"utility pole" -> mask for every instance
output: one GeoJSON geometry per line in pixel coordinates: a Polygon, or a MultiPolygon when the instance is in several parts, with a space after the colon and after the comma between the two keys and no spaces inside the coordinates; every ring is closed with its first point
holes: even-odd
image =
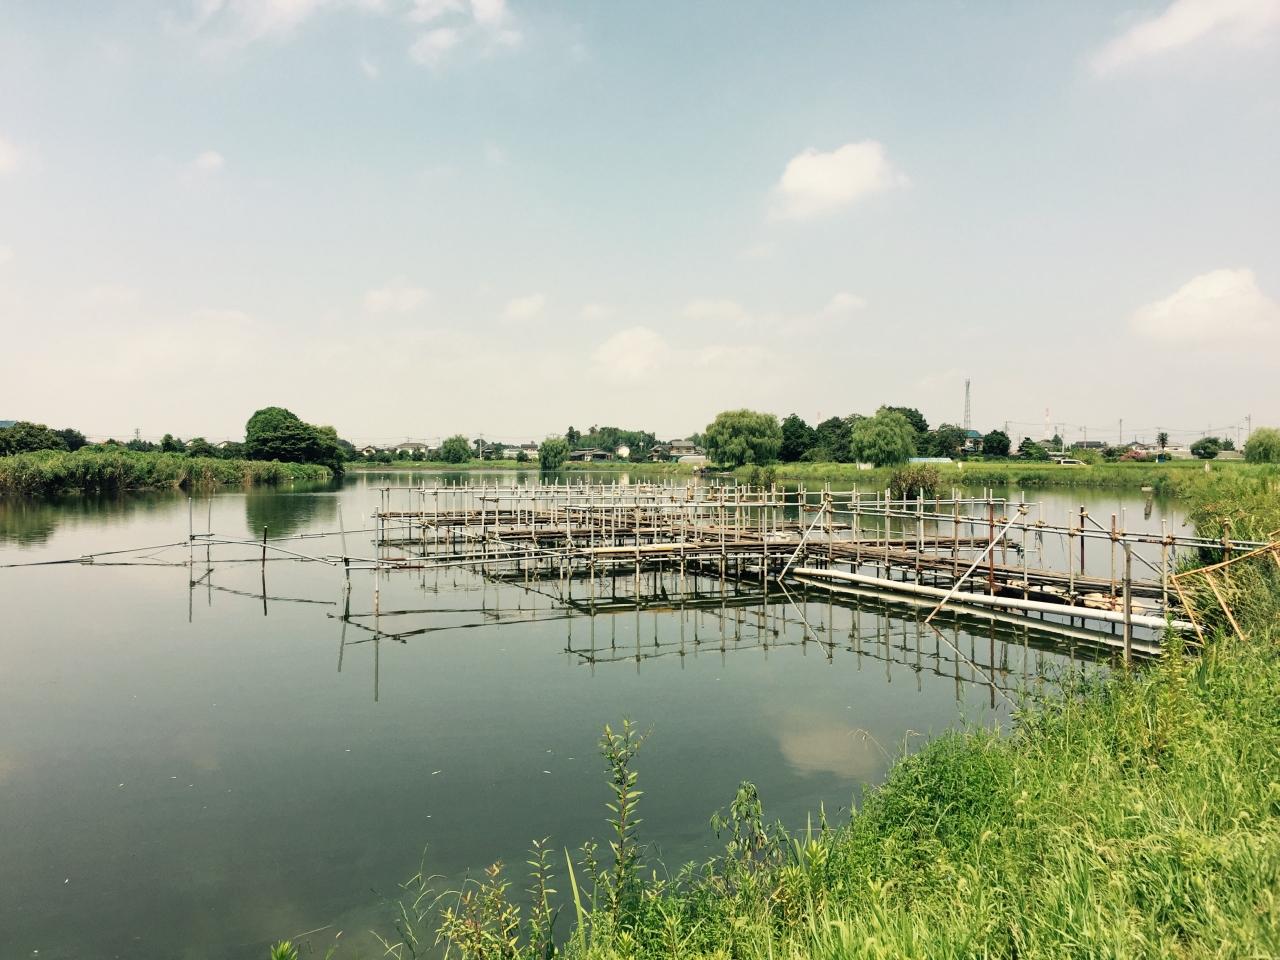
{"type": "Polygon", "coordinates": [[[1123,418],[1119,418],[1119,446],[1123,447],[1124,443],[1123,418]]]}
{"type": "Polygon", "coordinates": [[[1245,441],[1247,442],[1251,436],[1252,432],[1252,417],[1250,413],[1245,417],[1246,423],[1245,441]]]}
{"type": "Polygon", "coordinates": [[[971,382],[969,378],[965,378],[965,385],[964,422],[964,428],[966,436],[971,428],[971,393],[970,388],[971,382]]]}

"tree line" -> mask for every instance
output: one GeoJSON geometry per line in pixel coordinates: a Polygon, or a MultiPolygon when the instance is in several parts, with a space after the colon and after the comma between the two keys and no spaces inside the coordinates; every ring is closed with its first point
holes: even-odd
{"type": "Polygon", "coordinates": [[[284,407],[267,407],[255,412],[247,422],[244,441],[215,445],[200,437],[185,441],[167,432],[158,443],[137,438],[121,442],[113,439],[91,444],[80,431],[70,428],[55,430],[43,424],[21,421],[0,429],[0,456],[49,450],[71,452],[84,449],[97,450],[122,450],[144,453],[171,453],[185,456],[321,464],[338,473],[342,472],[344,462],[358,455],[353,445],[339,438],[334,427],[308,424],[284,407]]]}
{"type": "MultiPolygon", "coordinates": [[[[1065,446],[1057,435],[1047,445],[1024,436],[1014,453],[1011,438],[1001,429],[973,436],[957,425],[944,423],[932,428],[916,408],[885,405],[871,415],[832,416],[812,427],[794,412],[780,421],[775,415],[744,409],[721,412],[707,428],[703,438],[709,460],[727,467],[808,461],[821,462],[868,463],[878,466],[898,465],[916,457],[1002,459],[1014,456],[1024,460],[1048,461],[1052,448],[1061,449],[1065,446]]],[[[1244,450],[1245,460],[1257,463],[1280,463],[1280,431],[1261,427],[1252,434],[1244,450]]],[[[1223,450],[1234,450],[1234,444],[1227,438],[1206,437],[1191,445],[1190,450],[1197,457],[1210,460],[1223,450]]],[[[1111,460],[1145,459],[1147,455],[1121,447],[1107,447],[1097,452],[1076,451],[1076,456],[1111,460]]],[[[1167,447],[1168,435],[1161,432],[1159,446],[1167,447]]]]}

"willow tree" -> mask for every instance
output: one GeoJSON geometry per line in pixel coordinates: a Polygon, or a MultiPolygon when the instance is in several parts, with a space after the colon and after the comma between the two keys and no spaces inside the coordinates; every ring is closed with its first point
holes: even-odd
{"type": "Polygon", "coordinates": [[[904,463],[916,454],[916,431],[912,424],[902,413],[882,407],[874,416],[860,419],[853,424],[849,444],[851,454],[856,461],[870,463],[876,466],[886,466],[904,463]]]}
{"type": "Polygon", "coordinates": [[[706,429],[704,441],[708,457],[715,463],[729,467],[770,464],[776,461],[783,442],[782,429],[775,415],[744,409],[721,412],[706,429]]]}

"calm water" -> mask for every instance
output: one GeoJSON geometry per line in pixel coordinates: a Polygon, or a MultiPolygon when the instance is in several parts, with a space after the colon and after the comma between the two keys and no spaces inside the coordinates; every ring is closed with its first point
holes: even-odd
{"type": "MultiPolygon", "coordinates": [[[[820,804],[843,816],[861,784],[880,779],[893,752],[963,721],[1002,722],[1008,703],[984,679],[1012,688],[1063,659],[1022,636],[948,627],[943,643],[910,610],[742,598],[709,609],[567,617],[550,585],[492,584],[468,572],[401,572],[381,579],[381,609],[422,611],[379,620],[382,631],[415,633],[392,641],[340,620],[341,577],[331,566],[269,562],[264,600],[259,563],[219,563],[191,589],[184,546],[95,563],[0,569],[0,958],[223,958],[264,956],[267,941],[332,924],[316,941],[343,931],[343,942],[372,944],[366,930],[389,928],[386,897],[425,860],[448,883],[498,858],[512,864],[517,888],[528,841],[548,835],[561,847],[603,835],[602,764],[594,746],[604,723],[630,717],[653,732],[640,757],[646,837],[669,865],[710,855],[718,848],[707,822],[745,777],[758,783],[769,814],[797,826],[820,804]],[[596,649],[594,666],[572,650],[596,649]]],[[[160,494],[40,505],[0,501],[0,565],[186,540],[186,496],[160,494]]],[[[356,476],[337,489],[221,493],[195,502],[196,527],[235,537],[335,531],[339,501],[349,529],[373,510],[382,477],[356,476]]],[[[1130,529],[1182,522],[1170,503],[1076,493],[1034,495],[1054,520],[1085,503],[1099,519],[1124,507],[1130,529]]],[[[356,576],[352,613],[372,608],[372,579],[356,576]]],[[[336,540],[300,541],[302,553],[337,552],[336,540]]],[[[213,559],[255,556],[242,548],[224,547],[213,559]]]]}

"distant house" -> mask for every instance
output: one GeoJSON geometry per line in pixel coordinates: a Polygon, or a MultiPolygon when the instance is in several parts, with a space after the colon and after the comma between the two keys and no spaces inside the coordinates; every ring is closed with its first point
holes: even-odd
{"type": "Polygon", "coordinates": [[[521,452],[531,459],[538,457],[538,444],[531,442],[504,447],[502,451],[502,455],[503,459],[509,459],[516,460],[521,452]]]}
{"type": "Polygon", "coordinates": [[[416,452],[426,457],[430,449],[428,445],[424,443],[407,441],[394,447],[394,451],[397,455],[404,456],[413,456],[416,452]]]}
{"type": "Polygon", "coordinates": [[[1105,449],[1108,445],[1105,441],[1092,440],[1094,441],[1078,441],[1070,445],[1072,449],[1099,450],[1105,449]]]}
{"type": "Polygon", "coordinates": [[[979,431],[971,429],[966,431],[963,446],[964,452],[981,452],[983,437],[979,431]]]}
{"type": "Polygon", "coordinates": [[[667,444],[657,444],[651,448],[648,459],[652,462],[665,462],[671,460],[670,451],[670,446],[667,444]]]}
{"type": "Polygon", "coordinates": [[[218,449],[223,450],[227,449],[232,446],[236,442],[227,440],[223,440],[218,442],[213,446],[218,449]]]}
{"type": "Polygon", "coordinates": [[[13,426],[17,422],[13,420],[0,420],[0,429],[8,428],[13,426]]]}
{"type": "Polygon", "coordinates": [[[586,462],[607,461],[613,459],[613,454],[606,450],[598,448],[585,448],[572,451],[569,456],[569,461],[580,462],[586,462]]]}
{"type": "Polygon", "coordinates": [[[361,456],[366,457],[371,457],[376,455],[381,452],[377,446],[367,445],[359,449],[361,456]]]}
{"type": "Polygon", "coordinates": [[[686,456],[698,455],[704,453],[692,441],[684,439],[679,439],[671,441],[667,446],[669,450],[669,458],[676,459],[686,456]]]}

